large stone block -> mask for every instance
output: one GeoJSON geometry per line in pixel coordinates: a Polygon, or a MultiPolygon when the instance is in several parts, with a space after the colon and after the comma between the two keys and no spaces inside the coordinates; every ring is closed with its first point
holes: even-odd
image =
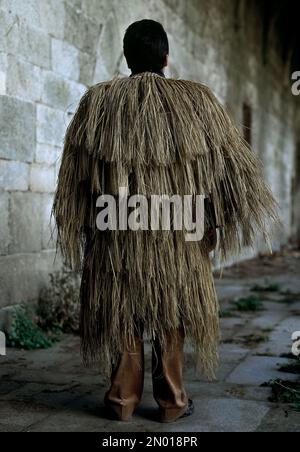
{"type": "Polygon", "coordinates": [[[130,70],[128,67],[127,62],[124,56],[119,63],[119,65],[117,69],[118,73],[122,75],[123,76],[130,76],[131,71],[130,70]]]}
{"type": "Polygon", "coordinates": [[[2,9],[8,12],[9,11],[12,16],[21,18],[25,21],[32,26],[39,27],[40,25],[39,3],[44,3],[43,1],[37,0],[1,0],[0,5],[2,9]]]}
{"type": "Polygon", "coordinates": [[[88,53],[93,54],[97,49],[102,26],[98,23],[83,15],[80,10],[74,8],[69,4],[67,3],[65,4],[66,12],[65,29],[64,38],[70,43],[81,50],[88,53]]]}
{"type": "Polygon", "coordinates": [[[22,57],[26,60],[40,67],[44,68],[49,69],[51,64],[51,37],[39,29],[31,28],[27,24],[20,22],[18,27],[14,27],[12,33],[17,33],[18,41],[17,54],[22,57]]]}
{"type": "Polygon", "coordinates": [[[0,18],[0,48],[2,52],[9,53],[16,53],[18,46],[18,21],[15,15],[5,10],[1,9],[0,18]]]}
{"type": "Polygon", "coordinates": [[[91,86],[93,84],[95,67],[96,65],[96,56],[86,53],[80,51],[79,54],[79,63],[80,67],[79,82],[87,86],[91,86]]]}
{"type": "Polygon", "coordinates": [[[0,71],[0,95],[5,95],[6,93],[6,73],[2,71],[0,71]]]}
{"type": "Polygon", "coordinates": [[[15,160],[32,162],[34,156],[35,148],[36,120],[36,113],[35,106],[30,103],[17,99],[6,96],[0,96],[0,124],[3,124],[0,128],[0,157],[15,160]]]}
{"type": "Polygon", "coordinates": [[[65,112],[75,112],[78,106],[80,100],[83,95],[86,91],[86,86],[69,80],[64,79],[63,77],[52,72],[45,73],[44,84],[42,98],[42,102],[56,109],[61,110],[65,112]]]}
{"type": "Polygon", "coordinates": [[[5,95],[6,93],[6,82],[7,64],[7,54],[3,52],[0,52],[0,95],[5,95]]]}
{"type": "Polygon", "coordinates": [[[1,71],[5,71],[7,67],[7,54],[4,52],[0,50],[0,69],[1,71]]]}
{"type": "Polygon", "coordinates": [[[56,165],[60,157],[62,150],[58,147],[45,144],[37,143],[35,161],[37,163],[42,163],[46,164],[50,166],[52,165],[56,165]]]}
{"type": "Polygon", "coordinates": [[[69,79],[78,80],[80,75],[79,50],[72,45],[60,40],[56,39],[52,39],[52,67],[53,71],[69,79]]]}
{"type": "Polygon", "coordinates": [[[7,68],[7,54],[1,51],[0,52],[0,71],[6,72],[7,68]]]}
{"type": "Polygon", "coordinates": [[[82,4],[86,2],[86,0],[66,0],[70,5],[79,11],[82,11],[82,4]]]}
{"type": "Polygon", "coordinates": [[[40,28],[36,28],[33,26],[29,26],[26,21],[22,20],[22,16],[18,14],[16,16],[13,12],[1,10],[0,19],[0,48],[3,52],[20,56],[26,60],[40,66],[49,68],[51,52],[50,43],[51,41],[50,36],[46,35],[40,28]]]}
{"type": "Polygon", "coordinates": [[[13,96],[21,98],[30,101],[35,102],[39,102],[41,98],[42,84],[41,82],[42,78],[42,72],[40,68],[24,61],[19,60],[15,57],[10,55],[8,58],[7,79],[7,94],[13,96]]]}
{"type": "Polygon", "coordinates": [[[6,255],[8,252],[8,248],[10,240],[9,223],[9,194],[4,192],[0,192],[0,213],[1,211],[0,220],[0,255],[6,255]]]}
{"type": "Polygon", "coordinates": [[[82,11],[85,15],[89,17],[95,21],[100,23],[104,23],[108,15],[114,8],[113,2],[111,1],[88,0],[83,0],[81,6],[82,11]]]}
{"type": "Polygon", "coordinates": [[[67,127],[71,117],[65,113],[61,111],[41,105],[37,105],[37,141],[40,143],[47,144],[55,146],[62,146],[65,133],[67,127]]]}
{"type": "MultiPolygon", "coordinates": [[[[124,1],[112,0],[109,3],[110,7],[104,15],[104,19],[106,23],[108,17],[112,16],[113,14],[118,25],[118,31],[122,37],[129,25],[134,22],[151,16],[155,20],[160,20],[160,16],[158,16],[156,12],[152,13],[152,6],[154,2],[149,0],[146,7],[145,3],[138,0],[130,0],[124,1]]],[[[166,8],[162,7],[161,2],[154,1],[157,5],[157,11],[163,12],[166,8]]]]}
{"type": "Polygon", "coordinates": [[[40,21],[40,25],[43,30],[50,35],[59,38],[63,38],[65,23],[65,6],[63,0],[38,0],[39,7],[40,21]]]}
{"type": "Polygon", "coordinates": [[[55,167],[55,171],[56,175],[55,177],[57,182],[61,166],[62,158],[62,151],[57,161],[55,167]]]}
{"type": "Polygon", "coordinates": [[[111,72],[110,74],[107,68],[106,68],[100,55],[98,55],[96,62],[93,79],[93,84],[95,84],[100,82],[107,81],[111,79],[113,75],[111,72]]]}
{"type": "Polygon", "coordinates": [[[122,37],[116,21],[115,17],[112,13],[108,18],[104,26],[101,38],[99,47],[98,60],[106,69],[108,73],[112,76],[117,72],[118,64],[121,60],[123,56],[123,50],[122,37]]]}
{"type": "Polygon", "coordinates": [[[129,12],[133,10],[123,3],[118,6],[119,10],[118,18],[113,13],[113,11],[109,11],[106,17],[97,51],[97,56],[93,82],[96,83],[108,80],[118,73],[126,75],[128,72],[125,65],[123,55],[123,46],[122,42],[123,34],[133,18],[129,12]]]}
{"type": "Polygon", "coordinates": [[[36,254],[19,254],[10,256],[0,257],[0,307],[4,307],[12,305],[34,301],[38,299],[41,289],[49,284],[49,274],[61,268],[61,260],[56,255],[55,251],[46,251],[36,254]]]}
{"type": "Polygon", "coordinates": [[[55,227],[54,220],[51,214],[52,210],[53,202],[53,195],[46,195],[46,193],[43,197],[42,208],[42,249],[47,250],[56,248],[56,240],[55,227]]]}
{"type": "Polygon", "coordinates": [[[25,163],[4,160],[0,160],[0,189],[8,191],[13,191],[17,190],[20,191],[24,191],[28,190],[29,184],[29,165],[25,163]]]}
{"type": "Polygon", "coordinates": [[[47,33],[53,36],[61,37],[63,36],[64,22],[64,2],[61,0],[16,0],[1,0],[0,5],[4,11],[8,12],[13,18],[24,22],[32,27],[43,29],[47,33]]]}
{"type": "Polygon", "coordinates": [[[55,165],[49,167],[44,165],[36,164],[32,164],[30,170],[30,190],[34,192],[46,193],[50,193],[54,192],[55,186],[55,165]]]}
{"type": "Polygon", "coordinates": [[[20,193],[16,192],[11,194],[10,219],[11,243],[9,249],[10,254],[23,253],[37,252],[41,251],[42,245],[42,195],[26,192],[28,193],[20,193]]]}

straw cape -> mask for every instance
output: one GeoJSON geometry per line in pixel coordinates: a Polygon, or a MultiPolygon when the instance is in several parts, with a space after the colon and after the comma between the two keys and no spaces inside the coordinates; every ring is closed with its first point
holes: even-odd
{"type": "Polygon", "coordinates": [[[181,80],[166,79],[156,74],[145,73],[129,78],[117,78],[90,88],[83,98],[66,134],[65,144],[53,210],[58,230],[58,242],[68,265],[82,272],[81,303],[81,328],[83,357],[86,364],[99,360],[108,374],[124,349],[133,348],[134,338],[143,329],[153,341],[158,337],[163,347],[166,342],[167,334],[183,326],[186,337],[195,350],[196,361],[209,377],[213,377],[218,361],[219,324],[218,305],[214,284],[207,240],[186,243],[183,231],[98,231],[96,224],[97,210],[96,201],[101,194],[118,195],[119,187],[129,187],[129,194],[158,195],[206,195],[209,199],[205,227],[220,226],[220,254],[222,259],[238,254],[244,246],[252,246],[259,230],[267,240],[268,219],[277,220],[275,200],[263,179],[261,165],[221,105],[208,88],[200,83],[181,80]]]}

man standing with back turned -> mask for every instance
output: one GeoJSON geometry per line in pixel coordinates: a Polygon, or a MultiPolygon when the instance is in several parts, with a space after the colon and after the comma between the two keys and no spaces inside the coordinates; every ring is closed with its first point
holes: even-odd
{"type": "Polygon", "coordinates": [[[161,24],[154,21],[144,20],[130,25],[124,39],[124,53],[133,75],[98,84],[87,91],[67,131],[54,208],[58,231],[58,240],[67,263],[76,270],[82,270],[81,303],[81,324],[82,350],[85,363],[100,362],[112,384],[105,398],[106,406],[117,420],[129,420],[140,402],[143,390],[144,370],[143,334],[148,335],[153,347],[153,388],[161,422],[171,422],[193,413],[193,402],[189,400],[183,382],[183,347],[185,339],[192,345],[198,367],[212,379],[218,363],[219,322],[217,302],[209,254],[216,245],[216,231],[219,227],[220,256],[224,260],[240,252],[244,246],[251,246],[260,230],[267,240],[267,219],[277,219],[275,201],[263,178],[259,163],[222,107],[208,88],[200,83],[165,78],[164,69],[168,65],[169,51],[168,38],[161,24]],[[121,187],[126,187],[129,196],[144,195],[148,199],[153,195],[205,195],[205,235],[202,241],[186,242],[184,231],[129,230],[101,231],[96,226],[98,196],[108,194],[117,199],[121,187]]]}

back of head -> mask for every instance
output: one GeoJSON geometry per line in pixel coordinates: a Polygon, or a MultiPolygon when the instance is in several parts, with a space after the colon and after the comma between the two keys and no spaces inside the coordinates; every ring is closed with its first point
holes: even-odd
{"type": "Polygon", "coordinates": [[[124,53],[129,67],[133,73],[148,72],[148,71],[153,72],[161,71],[166,65],[167,57],[169,53],[169,44],[167,35],[162,25],[156,21],[150,20],[141,20],[130,25],[125,34],[124,41],[124,53]]]}

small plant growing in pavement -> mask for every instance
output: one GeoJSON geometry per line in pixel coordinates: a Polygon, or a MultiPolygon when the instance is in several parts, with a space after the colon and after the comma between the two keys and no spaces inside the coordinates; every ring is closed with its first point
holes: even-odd
{"type": "Polygon", "coordinates": [[[241,298],[237,300],[233,303],[236,309],[241,312],[255,312],[263,309],[263,304],[259,297],[253,296],[248,296],[250,297],[241,298]]]}
{"type": "Polygon", "coordinates": [[[226,318],[230,318],[234,317],[235,314],[234,313],[232,309],[221,309],[219,313],[219,316],[221,319],[226,318]]]}
{"type": "Polygon", "coordinates": [[[265,284],[257,285],[253,286],[251,289],[252,292],[274,292],[272,293],[278,292],[282,289],[281,288],[280,284],[266,280],[265,284]]]}
{"type": "Polygon", "coordinates": [[[279,368],[279,371],[286,373],[297,374],[295,375],[300,375],[300,358],[295,358],[293,362],[292,360],[289,364],[284,365],[279,368]]]}
{"type": "Polygon", "coordinates": [[[270,399],[271,403],[280,403],[287,404],[291,405],[292,409],[300,413],[300,383],[280,380],[281,379],[277,379],[263,385],[263,386],[272,388],[272,395],[270,399]]]}

